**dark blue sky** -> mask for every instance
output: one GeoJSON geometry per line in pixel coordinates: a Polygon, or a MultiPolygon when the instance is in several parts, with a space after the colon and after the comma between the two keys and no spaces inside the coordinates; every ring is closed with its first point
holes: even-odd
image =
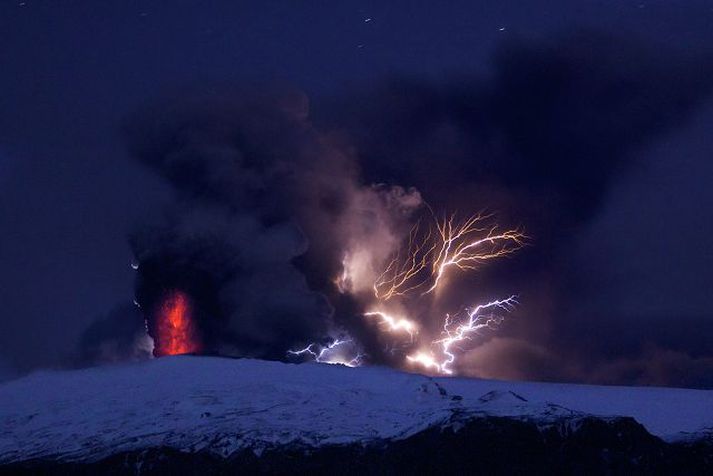
{"type": "MultiPolygon", "coordinates": [[[[0,304],[0,360],[19,370],[58,363],[73,350],[85,326],[119,302],[131,301],[133,280],[126,234],[137,219],[157,212],[170,193],[163,183],[129,159],[118,129],[127,115],[154,97],[188,86],[213,82],[282,81],[297,85],[315,100],[369,88],[389,77],[410,77],[437,82],[474,74],[489,76],[492,51],[503,39],[539,39],[563,31],[590,28],[684,51],[713,52],[713,3],[700,1],[605,1],[429,2],[373,1],[318,2],[94,1],[55,2],[25,0],[0,3],[0,304]]],[[[595,339],[610,339],[623,347],[646,340],[697,356],[713,354],[710,300],[713,281],[713,188],[709,187],[713,172],[713,102],[708,98],[680,129],[657,138],[636,151],[638,165],[616,182],[600,212],[577,238],[575,267],[588,279],[582,294],[582,312],[598,314],[595,339]]]]}

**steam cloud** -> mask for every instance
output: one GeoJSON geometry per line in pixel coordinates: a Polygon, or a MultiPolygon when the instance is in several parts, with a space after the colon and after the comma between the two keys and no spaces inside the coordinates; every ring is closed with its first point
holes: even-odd
{"type": "Polygon", "coordinates": [[[364,319],[359,293],[340,294],[334,282],[346,254],[367,248],[371,251],[361,270],[369,276],[373,262],[385,259],[396,248],[425,199],[434,210],[496,210],[505,222],[522,224],[534,243],[516,259],[454,285],[442,299],[462,300],[515,290],[521,295],[518,323],[461,362],[463,373],[490,377],[589,378],[576,364],[561,365],[556,357],[569,349],[558,336],[559,323],[571,308],[563,286],[574,279],[566,265],[569,247],[579,228],[595,215],[613,180],[626,174],[634,149],[653,137],[680,124],[713,86],[712,62],[704,58],[669,55],[621,39],[582,32],[536,43],[511,42],[501,46],[494,55],[492,76],[442,84],[395,80],[368,91],[319,103],[311,111],[305,94],[286,88],[262,92],[221,90],[155,104],[131,117],[126,128],[131,155],[169,181],[176,194],[161,223],[146,224],[131,235],[130,242],[139,264],[135,298],[148,316],[168,290],[178,287],[189,293],[196,304],[195,316],[208,352],[284,360],[286,351],[344,331],[359,343],[372,362],[392,363],[372,323],[364,319]]]}

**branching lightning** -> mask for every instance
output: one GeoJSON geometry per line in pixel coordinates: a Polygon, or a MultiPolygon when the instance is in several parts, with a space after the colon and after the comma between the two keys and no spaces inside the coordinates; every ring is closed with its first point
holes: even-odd
{"type": "Polygon", "coordinates": [[[329,364],[340,364],[349,367],[356,367],[361,365],[364,355],[358,352],[355,357],[348,359],[335,354],[335,350],[343,345],[352,343],[352,339],[334,339],[331,343],[325,346],[321,346],[315,343],[311,343],[303,349],[297,350],[288,350],[287,354],[301,356],[308,354],[312,356],[315,362],[329,364]],[[318,351],[313,350],[313,347],[319,347],[318,351]]]}
{"type": "Polygon", "coordinates": [[[407,253],[404,259],[398,252],[375,282],[373,286],[376,298],[382,300],[388,300],[395,296],[401,296],[424,285],[427,281],[417,279],[424,269],[428,268],[432,256],[438,244],[432,238],[432,230],[430,226],[423,237],[419,237],[421,230],[421,224],[420,219],[412,228],[409,233],[407,253]]]}
{"type": "Polygon", "coordinates": [[[441,220],[435,219],[435,224],[422,231],[420,221],[416,223],[409,233],[407,251],[403,254],[398,252],[375,282],[373,287],[376,298],[385,301],[397,296],[403,296],[415,290],[426,287],[422,295],[436,291],[441,284],[447,270],[452,266],[462,270],[474,270],[481,262],[510,255],[523,246],[526,236],[518,229],[501,231],[497,225],[484,225],[491,216],[480,213],[472,216],[461,222],[457,222],[455,213],[441,220]]]}
{"type": "Polygon", "coordinates": [[[478,305],[467,311],[467,319],[461,323],[452,331],[451,327],[454,322],[448,314],[445,319],[443,329],[442,338],[432,343],[440,346],[443,358],[439,361],[434,357],[422,352],[407,357],[408,361],[420,364],[428,368],[433,368],[442,373],[449,375],[453,373],[451,366],[456,360],[454,349],[463,341],[470,340],[472,335],[486,329],[495,330],[505,318],[500,314],[496,314],[497,309],[508,312],[514,308],[517,303],[516,297],[514,295],[502,300],[495,300],[485,304],[478,305]]]}
{"type": "Polygon", "coordinates": [[[516,229],[499,232],[498,225],[492,225],[488,227],[478,225],[490,216],[479,214],[471,217],[460,224],[455,223],[455,214],[436,223],[440,240],[440,246],[432,265],[432,272],[433,284],[422,294],[427,294],[437,289],[448,267],[454,266],[461,270],[473,270],[483,261],[506,256],[521,248],[526,237],[523,233],[516,229]],[[473,236],[485,233],[487,234],[479,238],[473,236]]]}
{"type": "MultiPolygon", "coordinates": [[[[374,296],[380,304],[374,304],[372,310],[364,313],[365,317],[378,318],[382,330],[391,334],[408,334],[413,352],[405,356],[407,362],[432,372],[449,375],[453,374],[458,351],[463,349],[464,344],[482,331],[496,329],[504,319],[504,313],[512,310],[518,302],[514,296],[477,305],[453,316],[446,314],[440,337],[419,348],[417,338],[427,338],[416,322],[404,316],[385,311],[384,303],[392,299],[400,300],[406,297],[416,297],[406,302],[401,302],[403,309],[408,309],[429,295],[434,295],[445,286],[447,274],[453,270],[467,271],[478,269],[481,264],[492,259],[508,256],[523,247],[527,238],[520,229],[502,229],[490,220],[491,215],[480,213],[461,221],[453,214],[439,219],[431,212],[434,221],[426,227],[420,219],[411,229],[402,249],[397,251],[373,283],[374,296]]],[[[290,353],[297,355],[308,353],[318,362],[337,363],[352,366],[360,364],[361,354],[349,362],[331,357],[333,349],[350,341],[336,340],[332,344],[315,350],[314,344],[290,353]]],[[[355,260],[356,254],[346,254],[343,263],[343,272],[335,281],[341,293],[350,291],[355,272],[363,261],[355,260]]],[[[361,260],[370,258],[368,250],[361,250],[361,260]]]]}

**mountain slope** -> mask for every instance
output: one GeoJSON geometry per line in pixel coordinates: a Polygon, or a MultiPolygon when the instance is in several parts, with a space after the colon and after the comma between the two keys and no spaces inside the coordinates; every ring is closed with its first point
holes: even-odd
{"type": "Polygon", "coordinates": [[[191,472],[220,472],[238,469],[275,472],[301,470],[325,473],[348,460],[355,472],[379,469],[406,470],[411,464],[426,472],[457,468],[506,471],[543,464],[572,473],[583,467],[602,471],[662,468],[677,468],[695,473],[712,465],[713,391],[506,382],[468,379],[438,379],[381,368],[352,368],[316,364],[298,365],[243,359],[179,356],[141,363],[62,372],[43,372],[0,385],[0,467],[8,471],[62,469],[77,472],[191,472]]]}

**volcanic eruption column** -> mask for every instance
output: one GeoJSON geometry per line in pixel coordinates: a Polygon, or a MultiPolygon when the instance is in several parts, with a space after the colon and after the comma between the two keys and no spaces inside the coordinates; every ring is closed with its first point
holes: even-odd
{"type": "Polygon", "coordinates": [[[173,291],[168,293],[158,307],[155,318],[155,326],[154,353],[155,357],[199,352],[201,349],[200,340],[192,320],[190,299],[186,294],[180,291],[173,291]]]}

